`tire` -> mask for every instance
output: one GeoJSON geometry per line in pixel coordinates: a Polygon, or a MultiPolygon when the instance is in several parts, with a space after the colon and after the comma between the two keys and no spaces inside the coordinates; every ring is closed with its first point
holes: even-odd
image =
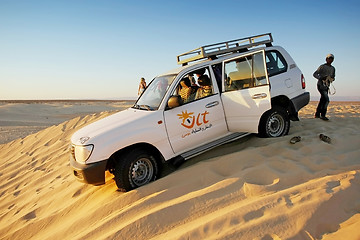
{"type": "Polygon", "coordinates": [[[289,131],[290,127],[290,122],[289,117],[287,113],[283,108],[279,107],[274,107],[269,110],[265,112],[260,121],[259,128],[259,133],[260,137],[278,137],[287,135],[289,131]]]}
{"type": "Polygon", "coordinates": [[[139,149],[134,149],[129,152],[122,155],[115,167],[114,175],[116,184],[119,190],[125,192],[139,187],[147,184],[150,182],[155,180],[158,174],[158,165],[154,157],[150,154],[143,150],[139,149]]]}

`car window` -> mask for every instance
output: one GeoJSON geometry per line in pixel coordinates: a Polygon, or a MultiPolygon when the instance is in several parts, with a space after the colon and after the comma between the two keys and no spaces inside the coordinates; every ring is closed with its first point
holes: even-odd
{"type": "Polygon", "coordinates": [[[266,61],[267,69],[269,77],[272,76],[285,72],[287,69],[287,64],[283,56],[277,51],[267,51],[266,54],[266,61]]]}
{"type": "Polygon", "coordinates": [[[267,84],[263,56],[261,52],[251,55],[235,59],[225,63],[224,65],[225,79],[225,91],[230,91],[249,88],[254,87],[261,85],[267,84]]]}
{"type": "Polygon", "coordinates": [[[209,73],[209,68],[202,68],[191,72],[182,77],[174,91],[172,96],[180,96],[183,104],[189,103],[197,100],[214,94],[214,90],[211,77],[209,73]]]}
{"type": "Polygon", "coordinates": [[[195,80],[193,76],[191,75],[185,75],[180,81],[177,87],[176,88],[175,93],[172,95],[177,95],[181,97],[182,103],[185,104],[194,100],[195,98],[196,91],[198,88],[199,87],[195,84],[195,80]]]}
{"type": "Polygon", "coordinates": [[[175,79],[176,75],[167,75],[165,76],[161,76],[154,78],[137,101],[133,107],[134,108],[148,110],[157,110],[159,107],[165,94],[166,94],[167,90],[173,81],[175,79]]]}

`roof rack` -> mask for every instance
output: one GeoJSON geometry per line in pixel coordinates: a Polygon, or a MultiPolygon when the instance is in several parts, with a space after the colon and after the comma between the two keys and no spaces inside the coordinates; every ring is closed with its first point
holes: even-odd
{"type": "Polygon", "coordinates": [[[177,63],[179,64],[186,65],[190,62],[196,61],[201,59],[210,58],[214,58],[219,55],[242,50],[246,50],[249,48],[265,44],[267,46],[272,46],[273,39],[271,33],[263,34],[244,38],[213,44],[200,47],[177,56],[177,63]]]}

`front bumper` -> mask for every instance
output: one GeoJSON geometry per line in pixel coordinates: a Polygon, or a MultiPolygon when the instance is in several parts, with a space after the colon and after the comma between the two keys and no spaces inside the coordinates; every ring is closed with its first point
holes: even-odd
{"type": "Polygon", "coordinates": [[[72,171],[74,175],[79,181],[90,184],[97,185],[105,184],[105,172],[106,170],[107,160],[100,161],[95,163],[87,164],[83,164],[76,162],[72,156],[70,156],[70,165],[72,169],[72,171]]]}

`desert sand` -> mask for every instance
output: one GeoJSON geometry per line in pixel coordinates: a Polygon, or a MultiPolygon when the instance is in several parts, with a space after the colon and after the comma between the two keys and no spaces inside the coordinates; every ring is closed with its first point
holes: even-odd
{"type": "Polygon", "coordinates": [[[125,109],[133,105],[134,101],[126,101],[120,100],[116,101],[96,100],[36,100],[16,100],[14,101],[0,101],[0,144],[9,142],[15,139],[25,137],[30,134],[34,133],[53,125],[58,124],[76,117],[106,111],[116,111],[125,109]]]}
{"type": "MultiPolygon", "coordinates": [[[[313,118],[316,103],[312,102],[299,113],[301,121],[292,123],[289,136],[267,139],[251,135],[243,139],[221,146],[188,161],[175,171],[167,165],[160,179],[145,186],[126,193],[118,192],[111,174],[107,174],[106,184],[101,186],[86,185],[75,180],[70,170],[68,147],[71,135],[78,129],[90,123],[113,113],[117,109],[105,109],[100,112],[84,115],[85,111],[77,111],[75,107],[58,104],[59,114],[46,115],[46,106],[42,109],[20,103],[0,107],[0,122],[2,127],[14,127],[14,132],[2,132],[6,138],[0,146],[0,239],[174,239],[341,239],[360,239],[360,102],[330,102],[328,122],[313,118]],[[28,135],[12,140],[19,128],[10,115],[16,112],[23,112],[22,116],[16,115],[16,119],[33,123],[24,126],[41,126],[46,128],[28,135]],[[57,121],[47,127],[43,120],[27,118],[35,109],[38,116],[52,117],[57,121]],[[333,141],[329,144],[319,139],[320,132],[328,136],[333,141]],[[288,142],[294,136],[301,136],[302,140],[294,144],[288,142]],[[62,122],[59,116],[72,117],[62,122]],[[5,109],[9,115],[7,120],[3,114],[5,109]],[[72,108],[68,113],[63,110],[72,108]]],[[[98,108],[97,103],[91,107],[98,108]]]]}

